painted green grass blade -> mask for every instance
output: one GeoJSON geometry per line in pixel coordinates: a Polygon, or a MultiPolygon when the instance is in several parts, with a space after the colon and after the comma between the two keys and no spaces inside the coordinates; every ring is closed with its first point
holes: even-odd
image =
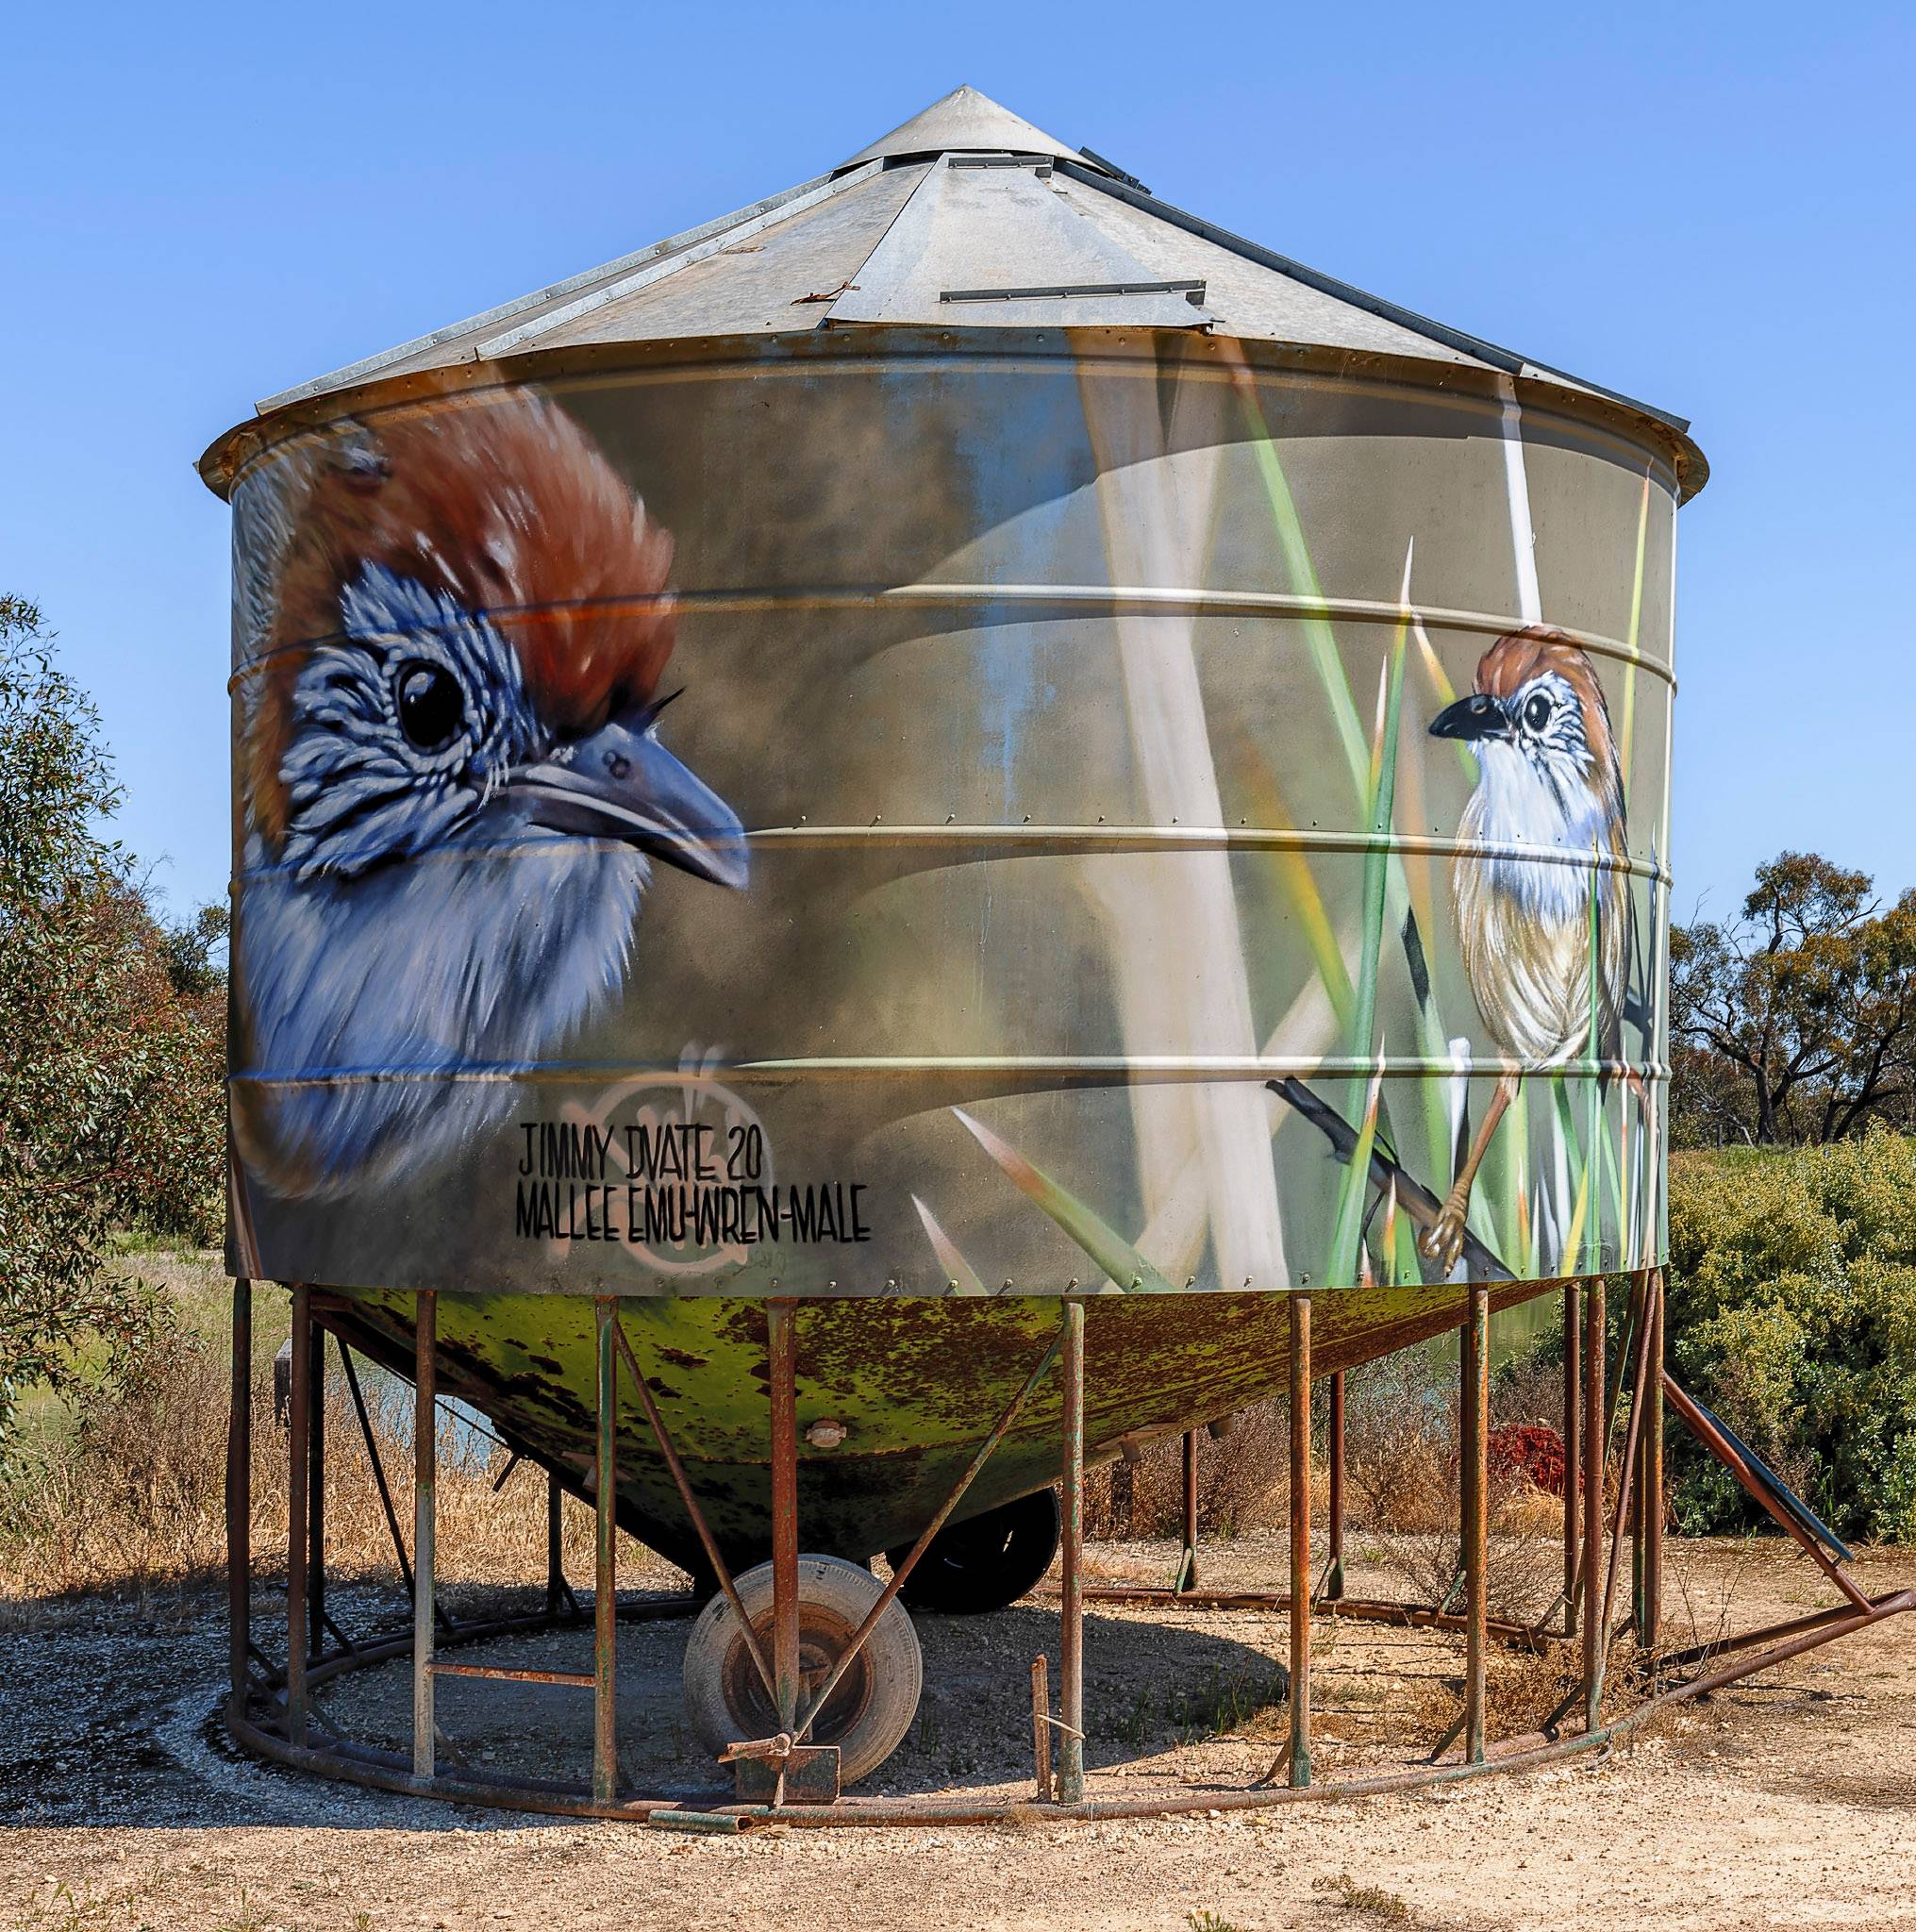
{"type": "Polygon", "coordinates": [[[923,1199],[914,1193],[910,1198],[953,1291],[959,1294],[980,1296],[989,1292],[982,1279],[971,1266],[923,1199]]]}
{"type": "Polygon", "coordinates": [[[1373,1151],[1375,1145],[1378,1104],[1382,1082],[1381,1072],[1372,1075],[1364,1101],[1355,1148],[1341,1183],[1336,1223],[1332,1242],[1332,1268],[1326,1278],[1333,1287],[1358,1283],[1363,1261],[1363,1215],[1373,1151]]]}
{"type": "MultiPolygon", "coordinates": [[[[1358,976],[1351,1022],[1350,1049],[1353,1058],[1366,1059],[1382,1051],[1375,1035],[1378,978],[1384,934],[1390,853],[1384,843],[1393,824],[1396,766],[1408,625],[1401,621],[1379,692],[1378,719],[1369,763],[1369,847],[1365,856],[1358,976]]],[[[1372,1143],[1375,1130],[1376,1081],[1366,1095],[1362,1082],[1354,1083],[1353,1108],[1365,1110],[1360,1157],[1346,1166],[1341,1180],[1326,1279],[1337,1285],[1356,1280],[1372,1143]]]]}
{"type": "Polygon", "coordinates": [[[1123,1288],[1147,1291],[1172,1292],[1172,1284],[1122,1236],[1091,1209],[962,1108],[953,1108],[952,1112],[1020,1190],[1038,1204],[1095,1264],[1104,1274],[1123,1288]]]}
{"type": "MultiPolygon", "coordinates": [[[[1259,479],[1264,488],[1283,561],[1293,593],[1324,605],[1323,593],[1290,488],[1254,382],[1247,368],[1234,371],[1235,385],[1245,414],[1259,479]]],[[[1329,702],[1334,726],[1354,781],[1361,797],[1369,758],[1359,717],[1350,692],[1329,618],[1325,615],[1305,615],[1300,621],[1308,651],[1329,702]]]]}

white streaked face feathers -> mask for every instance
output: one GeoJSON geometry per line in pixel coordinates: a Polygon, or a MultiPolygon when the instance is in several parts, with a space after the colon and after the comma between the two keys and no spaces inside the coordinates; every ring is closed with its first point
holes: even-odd
{"type": "Polygon", "coordinates": [[[508,771],[543,753],[546,740],[527,700],[517,655],[492,625],[464,610],[451,598],[370,564],[342,597],[342,636],[314,649],[294,688],[292,733],[281,769],[288,787],[289,817],[283,859],[303,881],[323,874],[355,877],[377,863],[455,839],[477,817],[508,771]]]}

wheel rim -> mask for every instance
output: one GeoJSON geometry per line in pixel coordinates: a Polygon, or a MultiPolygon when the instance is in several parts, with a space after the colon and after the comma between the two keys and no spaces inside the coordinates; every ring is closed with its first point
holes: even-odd
{"type": "MultiPolygon", "coordinates": [[[[722,1680],[725,1705],[745,1739],[773,1736],[781,1728],[775,1704],[765,1689],[741,1633],[736,1629],[725,1654],[722,1680]]],[[[802,1600],[799,1608],[800,1711],[805,1709],[850,1643],[855,1627],[828,1607],[802,1600]]],[[[827,1744],[841,1741],[854,1731],[871,1705],[872,1682],[868,1656],[862,1649],[842,1675],[807,1733],[807,1742],[827,1744]]],[[[772,1657],[774,1618],[769,1611],[754,1622],[753,1630],[769,1663],[772,1657]]]]}

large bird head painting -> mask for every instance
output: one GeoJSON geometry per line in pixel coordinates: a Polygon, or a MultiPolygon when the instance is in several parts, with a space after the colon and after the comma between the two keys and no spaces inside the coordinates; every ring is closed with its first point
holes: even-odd
{"type": "Polygon", "coordinates": [[[1520,1065],[1500,1077],[1475,1140],[1423,1249],[1447,1270],[1458,1262],[1474,1178],[1523,1070],[1555,1067],[1591,1050],[1607,1062],[1617,1056],[1628,953],[1627,841],[1623,775],[1608,707],[1588,653],[1562,632],[1534,626],[1501,638],[1481,657],[1472,692],[1447,707],[1430,724],[1431,735],[1463,741],[1475,754],[1478,780],[1463,812],[1453,882],[1460,950],[1477,1006],[1495,1042],[1520,1065]]]}
{"type": "Polygon", "coordinates": [[[235,1085],[235,1130],[249,1171],[280,1195],[318,1197],[439,1162],[510,1103],[512,1071],[549,1055],[625,989],[655,862],[735,889],[746,882],[746,844],[736,814],[661,742],[660,676],[674,643],[670,540],[572,419],[546,398],[518,391],[382,420],[275,463],[241,500],[241,609],[258,661],[242,687],[245,879],[236,955],[244,1078],[235,1085]]]}

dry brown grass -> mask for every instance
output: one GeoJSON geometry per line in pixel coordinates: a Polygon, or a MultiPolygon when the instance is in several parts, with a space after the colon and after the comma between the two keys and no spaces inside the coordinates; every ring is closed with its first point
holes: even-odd
{"type": "MultiPolygon", "coordinates": [[[[1250,1531],[1281,1526],[1287,1521],[1289,1490],[1288,1407],[1282,1400],[1270,1400],[1233,1416],[1223,1440],[1198,1431],[1198,1530],[1205,1540],[1226,1539],[1250,1531]]],[[[1086,1486],[1086,1534],[1096,1540],[1182,1535],[1182,1440],[1175,1436],[1152,1444],[1136,1463],[1117,1462],[1089,1472],[1086,1486]]]]}
{"type": "MultiPolygon", "coordinates": [[[[183,1325],[145,1360],[132,1384],[97,1393],[60,1426],[46,1428],[6,1491],[0,1517],[0,1624],[36,1621],[90,1591],[142,1595],[207,1583],[225,1561],[225,1496],[229,1368],[225,1351],[183,1325]]],[[[539,1471],[523,1464],[495,1494],[506,1454],[467,1423],[442,1415],[439,1449],[437,1572],[448,1585],[539,1583],[545,1577],[545,1484],[539,1471]]],[[[400,1573],[355,1410],[329,1341],[325,1437],[326,1560],[329,1575],[397,1582],[400,1573]]],[[[288,1430],[275,1420],[270,1335],[254,1374],[251,1539],[256,1575],[284,1574],[287,1543],[288,1430]]],[[[410,1393],[360,1364],[370,1416],[402,1531],[409,1545],[412,1510],[410,1393]]],[[[567,1568],[575,1574],[592,1565],[591,1511],[568,1498],[561,1518],[567,1568]]],[[[621,1539],[621,1576],[663,1583],[678,1574],[626,1539],[621,1539]]]]}

